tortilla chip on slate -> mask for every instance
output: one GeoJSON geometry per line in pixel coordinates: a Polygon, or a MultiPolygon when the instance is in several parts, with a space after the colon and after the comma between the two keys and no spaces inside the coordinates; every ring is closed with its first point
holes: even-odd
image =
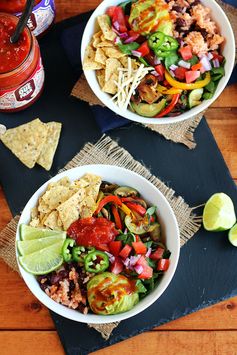
{"type": "Polygon", "coordinates": [[[14,128],[7,130],[0,138],[5,146],[12,151],[13,154],[24,164],[29,168],[33,168],[40,154],[45,143],[48,131],[48,128],[46,124],[41,122],[38,118],[30,122],[14,128]]]}
{"type": "Polygon", "coordinates": [[[49,171],[51,168],[56,150],[58,145],[59,140],[62,126],[62,124],[58,122],[49,122],[48,124],[47,122],[48,132],[45,144],[43,146],[42,150],[38,159],[37,158],[37,163],[42,166],[45,170],[49,171]]]}
{"type": "Polygon", "coordinates": [[[106,39],[112,41],[115,39],[116,35],[111,28],[110,23],[110,19],[108,15],[104,14],[97,17],[98,22],[101,29],[105,38],[106,39]]]}

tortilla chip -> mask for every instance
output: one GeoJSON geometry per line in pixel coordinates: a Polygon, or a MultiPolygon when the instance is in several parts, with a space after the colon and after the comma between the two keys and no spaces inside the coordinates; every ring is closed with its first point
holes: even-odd
{"type": "Polygon", "coordinates": [[[114,58],[118,59],[125,56],[127,55],[123,53],[117,48],[115,47],[108,47],[103,49],[106,56],[110,58],[114,58]]]}
{"type": "Polygon", "coordinates": [[[91,37],[93,38],[92,42],[92,46],[96,49],[98,44],[101,42],[101,38],[100,38],[102,34],[102,31],[100,31],[96,33],[91,37]]]}
{"type": "Polygon", "coordinates": [[[102,42],[98,43],[97,48],[112,47],[115,45],[111,42],[106,40],[103,40],[105,41],[100,41],[102,42]]]}
{"type": "Polygon", "coordinates": [[[104,86],[105,82],[105,70],[103,69],[99,70],[97,70],[96,73],[97,79],[101,88],[104,86]]]}
{"type": "Polygon", "coordinates": [[[80,181],[83,180],[87,183],[86,190],[86,194],[92,196],[95,202],[96,201],[99,191],[99,190],[101,183],[101,177],[100,177],[96,175],[87,173],[80,179],[80,181]]]}
{"type": "Polygon", "coordinates": [[[65,230],[67,230],[71,224],[72,223],[79,218],[79,211],[81,203],[85,197],[85,189],[81,189],[71,197],[57,208],[58,212],[59,212],[59,216],[62,222],[64,231],[65,230]]]}
{"type": "Polygon", "coordinates": [[[118,68],[122,67],[121,66],[121,64],[118,59],[113,58],[109,58],[106,60],[105,75],[105,82],[107,82],[111,77],[114,73],[118,75],[118,68]]]}
{"type": "Polygon", "coordinates": [[[45,226],[53,230],[62,230],[62,228],[58,226],[58,211],[52,211],[47,217],[44,221],[44,226],[45,226]]]}
{"type": "Polygon", "coordinates": [[[42,227],[41,223],[39,218],[36,218],[32,219],[32,221],[28,224],[33,227],[38,227],[38,228],[42,227]]]}
{"type": "Polygon", "coordinates": [[[101,63],[97,63],[95,60],[95,53],[96,53],[92,46],[91,47],[91,43],[90,45],[88,45],[85,51],[85,54],[83,64],[83,69],[86,70],[96,70],[101,69],[104,67],[101,63]]]}
{"type": "Polygon", "coordinates": [[[48,129],[47,125],[42,122],[38,119],[35,120],[12,129],[8,129],[0,138],[6,147],[11,150],[14,155],[24,164],[29,168],[33,168],[41,152],[46,140],[48,129]]]}
{"type": "Polygon", "coordinates": [[[109,80],[106,82],[105,83],[102,89],[102,91],[107,92],[105,93],[113,94],[113,95],[117,93],[117,86],[115,82],[119,81],[118,80],[118,74],[114,73],[113,73],[109,80]]]}
{"type": "Polygon", "coordinates": [[[116,36],[115,32],[112,31],[110,24],[110,19],[108,15],[104,14],[97,17],[98,22],[101,29],[105,38],[106,39],[112,41],[114,40],[116,36]]]}
{"type": "Polygon", "coordinates": [[[47,188],[45,192],[56,186],[65,186],[69,187],[71,184],[71,183],[68,177],[64,177],[59,180],[55,182],[49,183],[47,188]]]}
{"type": "Polygon", "coordinates": [[[50,211],[56,209],[59,205],[63,203],[71,197],[76,191],[74,191],[74,190],[64,186],[56,186],[45,193],[42,197],[41,205],[40,203],[39,206],[39,210],[42,203],[44,203],[48,206],[50,211]]]}
{"type": "Polygon", "coordinates": [[[57,148],[60,136],[62,125],[61,123],[57,122],[49,122],[48,124],[47,122],[48,132],[46,140],[39,157],[37,160],[37,163],[42,166],[46,171],[50,170],[52,165],[55,152],[57,148]]]}
{"type": "Polygon", "coordinates": [[[103,50],[104,49],[98,48],[97,48],[95,56],[95,61],[104,65],[105,65],[106,60],[107,58],[103,50]]]}
{"type": "Polygon", "coordinates": [[[128,64],[128,59],[126,55],[125,57],[123,57],[119,58],[119,60],[123,67],[127,68],[128,64]]]}

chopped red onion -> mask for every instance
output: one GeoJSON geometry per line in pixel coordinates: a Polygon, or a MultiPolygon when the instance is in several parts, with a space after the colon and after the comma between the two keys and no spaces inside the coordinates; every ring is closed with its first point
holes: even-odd
{"type": "Polygon", "coordinates": [[[120,28],[119,22],[118,21],[114,21],[113,24],[113,26],[118,32],[120,28]]]}
{"type": "Polygon", "coordinates": [[[149,73],[155,76],[159,76],[159,74],[154,70],[155,71],[152,71],[149,73]]]}
{"type": "Polygon", "coordinates": [[[188,9],[186,8],[188,7],[184,7],[182,10],[183,15],[186,11],[188,9]]]}
{"type": "Polygon", "coordinates": [[[113,264],[115,261],[115,257],[113,256],[109,257],[110,264],[111,262],[113,264]]]}
{"type": "Polygon", "coordinates": [[[131,52],[133,56],[140,58],[141,57],[141,53],[135,50],[132,50],[131,52]]]}
{"type": "Polygon", "coordinates": [[[173,64],[170,66],[170,70],[174,71],[179,67],[177,65],[173,64]]]}
{"type": "Polygon", "coordinates": [[[121,43],[121,41],[119,37],[117,35],[114,41],[115,44],[121,43]]]}
{"type": "Polygon", "coordinates": [[[179,66],[180,66],[187,69],[190,69],[191,65],[192,64],[183,60],[181,60],[178,62],[179,66]]]}
{"type": "Polygon", "coordinates": [[[141,265],[136,265],[134,268],[134,269],[137,273],[139,276],[143,271],[143,266],[141,265]]]}
{"type": "Polygon", "coordinates": [[[125,228],[124,233],[125,234],[127,234],[128,230],[129,229],[125,228]]]}
{"type": "Polygon", "coordinates": [[[172,77],[175,77],[175,73],[171,70],[170,69],[170,73],[172,77]]]}
{"type": "Polygon", "coordinates": [[[126,43],[130,43],[136,41],[136,40],[139,36],[139,34],[133,34],[133,35],[127,38],[124,42],[124,43],[128,44],[126,43]]]}
{"type": "Polygon", "coordinates": [[[180,42],[180,46],[182,47],[186,44],[185,43],[182,39],[180,42]]]}
{"type": "Polygon", "coordinates": [[[130,264],[131,266],[135,265],[140,258],[142,256],[138,255],[136,256],[131,256],[130,259],[130,264]]]}
{"type": "Polygon", "coordinates": [[[123,264],[127,267],[128,267],[130,263],[130,259],[129,258],[125,258],[127,259],[123,260],[123,264]]]}
{"type": "Polygon", "coordinates": [[[154,58],[154,65],[159,65],[161,63],[160,59],[156,56],[154,58]]]}
{"type": "Polygon", "coordinates": [[[220,67],[220,63],[218,59],[216,58],[217,59],[213,59],[212,61],[214,68],[219,68],[220,67]]]}
{"type": "Polygon", "coordinates": [[[148,248],[147,253],[144,255],[147,257],[149,257],[152,251],[152,249],[150,248],[148,248]]]}
{"type": "Polygon", "coordinates": [[[209,60],[213,59],[213,57],[212,53],[209,52],[207,55],[207,56],[209,60]]]}
{"type": "Polygon", "coordinates": [[[209,60],[205,55],[200,61],[204,70],[207,71],[211,70],[212,68],[209,60]]]}
{"type": "Polygon", "coordinates": [[[206,56],[202,53],[199,53],[198,56],[201,60],[204,56],[205,57],[206,56]]]}
{"type": "Polygon", "coordinates": [[[112,28],[115,33],[121,38],[124,39],[128,38],[128,34],[126,32],[122,33],[121,33],[117,30],[115,29],[117,28],[112,27],[114,28],[112,28]]]}

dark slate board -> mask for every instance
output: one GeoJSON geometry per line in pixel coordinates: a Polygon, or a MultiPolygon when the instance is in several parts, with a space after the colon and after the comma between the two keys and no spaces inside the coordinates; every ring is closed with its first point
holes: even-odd
{"type": "MultiPolygon", "coordinates": [[[[96,331],[88,328],[85,324],[80,324],[66,319],[51,312],[65,350],[68,355],[74,355],[85,354],[117,342],[154,327],[230,297],[237,294],[237,278],[236,267],[237,249],[228,244],[227,233],[208,233],[202,229],[182,248],[176,274],[169,287],[155,304],[139,315],[122,322],[114,331],[109,341],[104,341],[96,331]]],[[[77,78],[74,74],[61,47],[60,41],[61,31],[65,28],[77,23],[81,17],[77,17],[55,26],[53,30],[41,41],[42,54],[46,71],[45,90],[40,100],[24,112],[9,115],[0,113],[0,122],[10,128],[39,117],[44,121],[57,120],[63,122],[63,132],[51,172],[47,173],[40,166],[30,170],[23,166],[4,146],[0,144],[0,182],[3,187],[11,210],[14,215],[20,212],[29,198],[39,186],[52,176],[89,141],[94,142],[101,136],[88,105],[69,97],[69,93],[77,78]]],[[[120,145],[127,149],[137,160],[141,161],[180,195],[191,205],[198,205],[206,201],[212,193],[222,191],[231,196],[237,208],[237,190],[205,119],[203,119],[195,133],[197,148],[191,151],[184,146],[167,141],[156,133],[145,129],[138,125],[132,124],[125,128],[116,129],[111,132],[111,137],[119,140],[120,145]]]]}

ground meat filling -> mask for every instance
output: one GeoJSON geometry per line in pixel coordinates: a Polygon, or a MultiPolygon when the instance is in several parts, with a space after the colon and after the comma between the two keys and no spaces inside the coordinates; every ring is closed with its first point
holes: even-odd
{"type": "Polygon", "coordinates": [[[216,24],[211,18],[211,9],[208,8],[201,4],[199,0],[165,0],[168,4],[172,19],[174,23],[175,30],[174,31],[174,37],[178,39],[178,41],[188,45],[192,48],[192,52],[195,54],[200,54],[205,53],[211,50],[217,50],[219,46],[225,39],[218,33],[218,29],[216,24]]]}
{"type": "Polygon", "coordinates": [[[52,299],[57,302],[68,307],[79,311],[84,314],[88,314],[87,294],[87,290],[86,285],[91,278],[95,274],[88,273],[82,270],[82,268],[76,264],[72,263],[73,264],[65,264],[60,270],[52,272],[46,275],[39,276],[38,281],[42,290],[52,299]]]}

